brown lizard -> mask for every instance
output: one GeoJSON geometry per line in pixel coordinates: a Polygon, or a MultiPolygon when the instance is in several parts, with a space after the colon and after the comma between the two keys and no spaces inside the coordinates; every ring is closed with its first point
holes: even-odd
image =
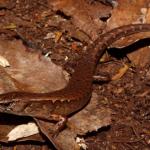
{"type": "Polygon", "coordinates": [[[42,119],[48,121],[57,121],[58,123],[56,125],[58,133],[62,127],[63,127],[65,123],[67,118],[74,113],[82,109],[89,101],[91,96],[92,90],[93,75],[95,71],[98,61],[108,46],[112,44],[115,41],[121,38],[135,33],[142,32],[150,31],[150,24],[137,24],[135,25],[128,25],[116,28],[108,32],[103,34],[87,48],[87,53],[83,55],[79,61],[76,66],[73,74],[67,86],[60,90],[54,92],[46,93],[37,93],[15,92],[5,93],[0,95],[0,112],[14,114],[22,116],[30,116],[36,119],[42,119]]]}

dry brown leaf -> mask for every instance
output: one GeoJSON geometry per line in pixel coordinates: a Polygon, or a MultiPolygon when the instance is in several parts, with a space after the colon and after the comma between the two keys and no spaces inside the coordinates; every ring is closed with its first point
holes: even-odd
{"type": "Polygon", "coordinates": [[[88,132],[96,131],[102,127],[107,126],[111,124],[111,113],[110,109],[107,109],[102,107],[100,108],[97,95],[94,92],[93,94],[90,103],[86,108],[81,111],[71,118],[69,120],[68,124],[69,128],[75,132],[76,134],[80,135],[84,135],[88,132]],[[90,122],[92,123],[89,123],[90,122]]]}
{"type": "MultiPolygon", "coordinates": [[[[150,1],[148,0],[142,0],[134,1],[128,0],[124,3],[123,4],[122,0],[118,0],[119,6],[114,9],[113,9],[111,18],[110,19],[107,24],[107,30],[124,25],[138,23],[150,23],[149,14],[150,16],[150,8],[148,7],[150,3],[150,1]],[[115,15],[118,14],[120,15],[115,15]]],[[[137,50],[128,54],[129,59],[136,65],[143,67],[149,62],[150,57],[149,48],[145,47],[147,48],[140,48],[137,52],[137,50]]],[[[141,33],[130,36],[120,40],[112,44],[112,47],[124,47],[129,45],[140,39],[148,37],[150,37],[150,32],[146,32],[148,33],[141,33]]]]}
{"type": "Polygon", "coordinates": [[[121,78],[127,71],[129,67],[128,65],[124,64],[124,66],[123,67],[119,69],[118,73],[114,75],[113,76],[111,80],[117,80],[121,78]]]}
{"type": "Polygon", "coordinates": [[[16,91],[18,89],[17,86],[17,82],[14,81],[9,74],[5,71],[3,67],[0,66],[0,93],[3,93],[11,91],[11,90],[16,91]]]}
{"type": "MultiPolygon", "coordinates": [[[[113,9],[111,18],[110,19],[107,24],[109,29],[110,29],[120,26],[133,23],[143,23],[140,19],[143,14],[140,9],[147,8],[149,1],[150,0],[140,0],[136,1],[126,0],[127,1],[123,3],[122,0],[118,0],[118,6],[114,9],[113,9]],[[120,14],[118,15],[115,14],[120,14]]],[[[144,23],[146,23],[146,20],[143,21],[145,21],[144,23]]]]}
{"type": "Polygon", "coordinates": [[[7,136],[8,137],[8,141],[15,141],[22,138],[26,137],[36,134],[40,133],[39,132],[39,130],[37,126],[34,122],[27,122],[29,123],[25,124],[18,125],[9,132],[7,136]]]}
{"type": "MultiPolygon", "coordinates": [[[[19,125],[26,124],[32,121],[31,119],[23,117],[19,117],[12,115],[4,114],[0,114],[0,130],[1,128],[0,133],[0,141],[3,142],[7,143],[8,142],[8,138],[7,136],[15,127],[19,125]]],[[[18,139],[17,142],[22,141],[32,141],[30,140],[35,141],[44,142],[45,140],[41,134],[34,134],[34,135],[24,138],[18,139]]]]}
{"type": "Polygon", "coordinates": [[[58,90],[64,87],[67,83],[62,69],[58,66],[53,63],[52,63],[50,59],[43,56],[42,55],[35,52],[28,52],[25,47],[22,43],[21,41],[17,41],[13,40],[15,41],[0,41],[0,55],[6,58],[10,64],[10,67],[4,68],[7,73],[12,79],[16,85],[16,87],[20,90],[34,92],[46,92],[58,90]]]}
{"type": "Polygon", "coordinates": [[[135,51],[130,54],[128,54],[128,57],[134,65],[141,67],[145,67],[148,63],[149,65],[150,56],[150,52],[149,54],[150,48],[150,47],[146,47],[144,48],[140,48],[139,50],[135,51]]]}
{"type": "Polygon", "coordinates": [[[101,4],[102,3],[97,2],[91,5],[92,4],[87,3],[87,1],[85,0],[49,0],[49,5],[53,7],[53,10],[63,12],[66,16],[70,16],[72,20],[73,24],[81,30],[82,30],[87,34],[94,40],[98,35],[99,30],[103,27],[104,23],[99,19],[102,17],[107,17],[109,16],[111,11],[111,7],[106,6],[101,4]]]}

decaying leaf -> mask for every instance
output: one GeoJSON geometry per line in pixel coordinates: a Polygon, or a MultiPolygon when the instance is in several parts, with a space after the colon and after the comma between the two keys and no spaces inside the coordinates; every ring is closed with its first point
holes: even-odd
{"type": "MultiPolygon", "coordinates": [[[[112,10],[112,16],[109,20],[107,24],[107,30],[114,29],[112,28],[118,27],[123,25],[139,23],[150,23],[150,20],[148,16],[149,16],[150,8],[148,7],[150,3],[149,4],[149,0],[145,0],[133,1],[128,0],[124,3],[123,4],[121,0],[118,0],[119,6],[112,10]],[[121,15],[116,15],[116,14],[120,14],[121,15]]],[[[131,53],[128,53],[128,57],[131,61],[133,63],[138,66],[143,67],[147,64],[149,63],[150,56],[149,49],[148,47],[142,48],[141,48],[137,51],[138,50],[132,52],[133,49],[134,51],[135,44],[132,48],[131,46],[131,53]]],[[[127,46],[134,43],[134,42],[144,38],[149,37],[150,33],[150,32],[145,32],[147,33],[141,33],[130,36],[113,43],[111,47],[119,47],[119,48],[127,46]]],[[[146,43],[145,46],[147,46],[146,43]]],[[[138,46],[138,43],[137,44],[138,46]]],[[[118,52],[119,54],[119,51],[118,52]]]]}
{"type": "Polygon", "coordinates": [[[8,136],[8,141],[13,141],[17,140],[21,138],[27,137],[32,135],[40,133],[39,132],[39,130],[37,126],[34,122],[30,122],[26,124],[22,124],[17,126],[8,133],[7,138],[8,136]]]}
{"type": "Polygon", "coordinates": [[[4,68],[5,70],[10,76],[13,80],[19,90],[34,92],[45,92],[54,91],[63,88],[67,83],[66,77],[65,77],[62,69],[58,66],[51,62],[51,60],[47,57],[42,56],[40,53],[34,52],[28,52],[26,48],[22,43],[23,42],[15,40],[13,41],[0,41],[0,55],[2,55],[11,65],[10,67],[4,68]]]}
{"type": "Polygon", "coordinates": [[[63,12],[66,16],[70,16],[71,20],[72,20],[73,24],[81,30],[82,30],[87,34],[94,40],[98,35],[99,30],[104,26],[103,22],[99,19],[105,17],[109,17],[110,13],[112,8],[107,6],[103,5],[99,2],[98,1],[92,4],[90,4],[85,0],[62,0],[49,0],[49,5],[53,7],[53,10],[63,12]]]}
{"type": "Polygon", "coordinates": [[[89,132],[96,131],[102,127],[107,126],[111,124],[111,110],[102,107],[100,108],[97,96],[94,92],[93,94],[90,103],[86,108],[81,111],[71,118],[69,120],[68,124],[69,128],[75,132],[76,134],[80,135],[84,135],[89,132]],[[92,123],[89,123],[90,122],[92,123]]]}
{"type": "Polygon", "coordinates": [[[127,71],[129,67],[128,68],[128,64],[127,66],[125,63],[123,67],[119,69],[118,73],[113,76],[112,79],[113,80],[117,80],[121,78],[127,71]]]}
{"type": "MultiPolygon", "coordinates": [[[[2,114],[1,112],[0,117],[0,141],[3,142],[7,143],[9,142],[8,140],[8,136],[7,136],[10,132],[14,131],[13,132],[14,133],[15,130],[16,131],[15,127],[19,128],[18,127],[20,128],[21,127],[21,129],[24,130],[24,128],[22,128],[22,126],[19,125],[26,125],[26,127],[29,122],[33,122],[34,121],[29,118],[25,117],[21,117],[8,114],[2,114]]],[[[32,132],[36,130],[34,128],[34,130],[28,133],[27,131],[25,134],[30,134],[30,136],[22,138],[24,134],[20,133],[18,130],[17,135],[21,135],[19,137],[19,139],[16,139],[16,135],[14,134],[12,134],[11,135],[11,141],[13,137],[14,141],[15,139],[17,140],[14,142],[25,141],[35,141],[42,142],[42,144],[45,140],[45,138],[40,134],[35,134],[31,135],[32,132]]],[[[29,129],[28,130],[29,132],[29,129]]]]}

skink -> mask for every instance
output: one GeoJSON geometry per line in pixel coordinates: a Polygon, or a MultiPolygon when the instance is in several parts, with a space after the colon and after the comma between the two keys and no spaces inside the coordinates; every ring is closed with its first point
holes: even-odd
{"type": "Polygon", "coordinates": [[[19,92],[15,92],[5,93],[0,95],[0,112],[14,114],[24,116],[30,116],[37,119],[41,119],[49,121],[58,121],[57,127],[58,131],[65,123],[67,118],[74,113],[80,110],[89,102],[91,95],[92,91],[92,87],[93,77],[98,61],[103,54],[107,50],[105,49],[115,41],[123,37],[134,34],[134,33],[150,31],[150,24],[137,24],[135,25],[128,25],[116,28],[108,32],[103,34],[87,48],[87,52],[81,58],[78,62],[74,70],[74,72],[67,86],[60,90],[50,93],[33,93],[19,92]]]}

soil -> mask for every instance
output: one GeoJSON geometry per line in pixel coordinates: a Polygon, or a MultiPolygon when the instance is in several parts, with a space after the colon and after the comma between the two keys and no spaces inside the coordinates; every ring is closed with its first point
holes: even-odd
{"type": "MultiPolygon", "coordinates": [[[[99,105],[112,109],[112,122],[110,126],[101,129],[97,132],[87,134],[84,138],[89,150],[149,150],[150,148],[150,88],[149,90],[150,82],[150,66],[148,65],[141,67],[130,65],[131,66],[128,70],[119,80],[103,83],[93,83],[93,90],[99,95],[99,105]]],[[[73,36],[72,32],[69,31],[76,29],[70,19],[61,12],[55,11],[49,6],[47,0],[21,0],[23,1],[15,0],[8,0],[0,2],[0,28],[5,27],[5,32],[0,34],[0,39],[7,39],[11,40],[17,38],[12,32],[15,28],[27,42],[28,46],[34,47],[37,51],[41,51],[44,55],[48,53],[53,62],[61,66],[70,73],[71,73],[76,62],[81,53],[84,53],[84,47],[88,45],[90,41],[90,39],[84,41],[73,36]],[[69,28],[66,32],[66,25],[69,28]]],[[[130,63],[125,56],[118,59],[113,56],[113,60],[109,58],[109,61],[98,65],[97,69],[97,73],[105,73],[108,75],[113,76],[119,68],[123,67],[123,63],[130,63]]],[[[12,150],[23,149],[41,150],[48,149],[53,149],[48,143],[42,144],[27,142],[25,143],[6,145],[2,143],[0,147],[5,150],[14,149],[12,150]]]]}

